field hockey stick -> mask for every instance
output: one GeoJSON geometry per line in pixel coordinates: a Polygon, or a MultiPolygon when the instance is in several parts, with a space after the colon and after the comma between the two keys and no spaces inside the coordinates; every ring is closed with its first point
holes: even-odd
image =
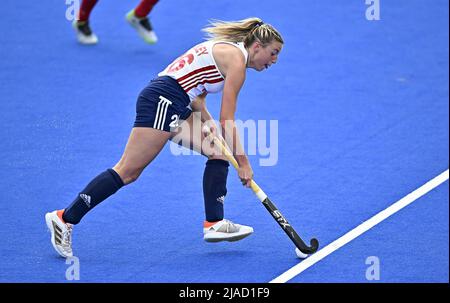
{"type": "MultiPolygon", "coordinates": [[[[251,180],[251,188],[255,194],[279,225],[289,237],[295,245],[302,253],[307,254],[311,254],[317,251],[319,244],[318,240],[314,238],[310,240],[310,246],[306,245],[305,243],[274,204],[257,184],[254,180],[251,180]]],[[[225,142],[220,139],[211,132],[209,127],[205,125],[203,128],[203,132],[208,140],[212,141],[214,144],[220,148],[222,152],[228,160],[235,168],[237,170],[239,166],[236,160],[232,154],[227,147],[225,142]]]]}

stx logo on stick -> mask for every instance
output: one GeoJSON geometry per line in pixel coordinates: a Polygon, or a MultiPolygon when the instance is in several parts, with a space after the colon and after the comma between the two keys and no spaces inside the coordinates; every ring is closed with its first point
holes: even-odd
{"type": "Polygon", "coordinates": [[[272,214],[277,221],[281,224],[283,228],[285,228],[290,225],[280,212],[277,210],[276,210],[272,212],[272,214]]]}

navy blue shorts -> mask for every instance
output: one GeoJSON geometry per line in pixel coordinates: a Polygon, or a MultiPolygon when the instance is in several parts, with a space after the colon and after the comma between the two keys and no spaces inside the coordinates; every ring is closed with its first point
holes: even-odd
{"type": "Polygon", "coordinates": [[[138,97],[136,105],[136,119],[133,127],[149,127],[169,132],[179,126],[182,120],[186,120],[190,116],[192,112],[189,107],[190,101],[188,96],[175,79],[167,76],[162,76],[154,79],[142,90],[138,97]]]}

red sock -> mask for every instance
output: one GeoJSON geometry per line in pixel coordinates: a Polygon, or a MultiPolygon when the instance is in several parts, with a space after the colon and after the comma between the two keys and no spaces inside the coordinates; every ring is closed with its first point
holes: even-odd
{"type": "Polygon", "coordinates": [[[142,0],[135,9],[135,16],[139,18],[143,18],[145,17],[149,14],[153,7],[158,1],[159,0],[142,0]]]}
{"type": "Polygon", "coordinates": [[[78,20],[81,21],[87,21],[89,18],[91,12],[98,0],[83,0],[80,6],[80,10],[78,16],[78,20]]]}

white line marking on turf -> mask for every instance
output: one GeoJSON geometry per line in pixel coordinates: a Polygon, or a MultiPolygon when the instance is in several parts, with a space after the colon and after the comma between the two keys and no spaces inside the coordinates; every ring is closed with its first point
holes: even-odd
{"type": "Polygon", "coordinates": [[[327,256],[351,241],[384,220],[421,197],[449,179],[449,170],[447,170],[401,199],[382,211],[372,217],[344,235],[293,267],[271,281],[269,283],[284,283],[288,281],[327,256]]]}

